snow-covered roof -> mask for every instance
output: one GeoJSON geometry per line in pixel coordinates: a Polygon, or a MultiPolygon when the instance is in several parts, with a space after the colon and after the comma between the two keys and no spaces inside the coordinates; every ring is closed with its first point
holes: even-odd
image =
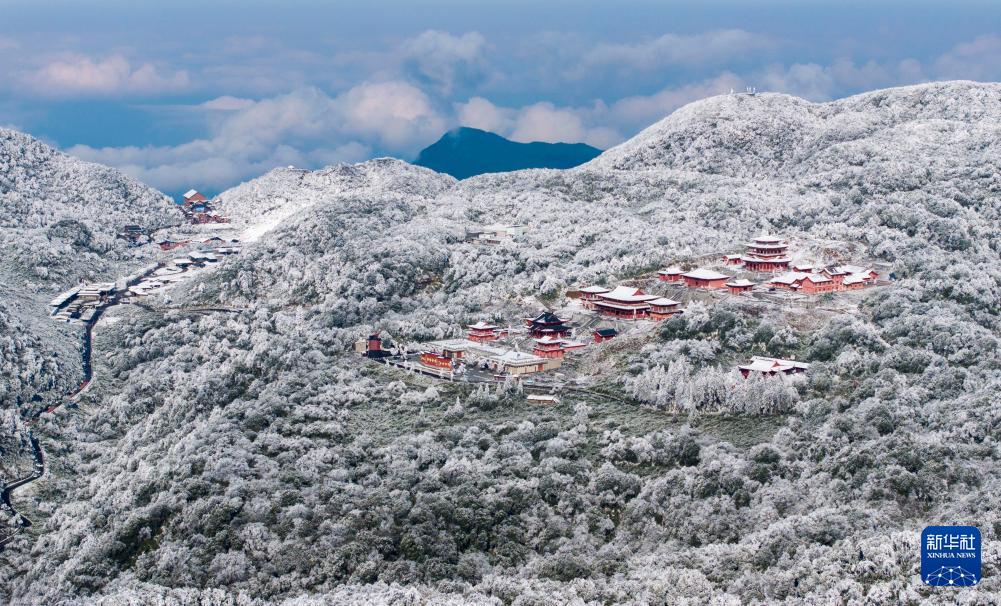
{"type": "Polygon", "coordinates": [[[786,272],[769,280],[770,283],[781,284],[793,284],[803,279],[807,274],[800,272],[786,272]]]}
{"type": "Polygon", "coordinates": [[[830,282],[831,279],[823,275],[814,273],[794,272],[785,273],[770,280],[770,283],[791,285],[803,281],[809,281],[816,284],[830,282]]]}
{"type": "Polygon", "coordinates": [[[558,396],[554,395],[535,394],[527,395],[527,400],[531,402],[550,403],[559,403],[560,400],[558,396]]]}
{"type": "Polygon", "coordinates": [[[611,290],[606,287],[598,285],[592,285],[578,289],[583,293],[596,293],[600,294],[609,292],[611,290]]]}
{"type": "Polygon", "coordinates": [[[701,280],[718,280],[731,278],[732,277],[712,270],[701,268],[682,274],[685,277],[701,280]]]}
{"type": "Polygon", "coordinates": [[[534,340],[536,343],[543,344],[554,344],[554,343],[558,344],[564,341],[561,339],[552,337],[552,336],[547,335],[542,337],[534,340]]]}
{"type": "Polygon", "coordinates": [[[871,271],[870,269],[861,266],[851,265],[843,265],[837,266],[834,269],[840,272],[850,274],[859,274],[871,271]]]}
{"type": "Polygon", "coordinates": [[[183,194],[183,197],[186,199],[190,198],[199,193],[197,190],[191,189],[183,194]]]}
{"type": "Polygon", "coordinates": [[[784,242],[784,240],[777,236],[767,234],[763,234],[753,238],[753,242],[762,244],[777,243],[784,242]]]}
{"type": "Polygon", "coordinates": [[[748,263],[748,262],[769,263],[787,263],[791,260],[787,257],[782,256],[778,257],[771,257],[749,256],[742,256],[741,258],[743,262],[748,263]]]}
{"type": "Polygon", "coordinates": [[[811,366],[807,363],[799,362],[792,360],[755,356],[753,356],[750,364],[739,366],[740,369],[755,372],[785,372],[791,370],[806,370],[811,366]]]}
{"type": "Polygon", "coordinates": [[[852,284],[864,282],[870,279],[870,275],[867,273],[856,273],[846,276],[843,280],[843,284],[852,284]]]}
{"type": "Polygon", "coordinates": [[[469,329],[484,330],[497,329],[498,327],[494,325],[486,323],[481,320],[475,324],[468,326],[469,329]]]}
{"type": "Polygon", "coordinates": [[[679,304],[680,302],[664,297],[660,297],[653,300],[649,301],[650,305],[663,307],[668,306],[674,306],[679,304]]]}
{"type": "Polygon", "coordinates": [[[599,295],[602,299],[628,303],[637,303],[646,302],[657,298],[657,295],[646,295],[639,289],[620,285],[609,292],[599,295]]]}
{"type": "Polygon", "coordinates": [[[683,273],[683,271],[680,267],[676,266],[671,266],[671,267],[658,271],[659,274],[670,275],[678,275],[683,273]]]}
{"type": "Polygon", "coordinates": [[[92,283],[80,287],[78,291],[79,294],[92,293],[103,293],[112,291],[115,287],[115,283],[92,283]]]}
{"type": "Polygon", "coordinates": [[[726,282],[726,286],[739,287],[749,287],[754,286],[754,283],[746,279],[739,279],[726,282]]]}
{"type": "Polygon", "coordinates": [[[603,308],[608,308],[621,310],[630,312],[648,309],[650,304],[644,301],[632,302],[618,302],[611,300],[600,300],[595,302],[596,305],[603,308]]]}
{"type": "Polygon", "coordinates": [[[50,302],[50,306],[57,307],[61,306],[76,296],[80,289],[80,287],[78,286],[72,288],[56,297],[50,302]]]}
{"type": "Polygon", "coordinates": [[[528,353],[512,350],[501,355],[495,356],[492,360],[499,363],[509,365],[524,365],[538,363],[544,363],[546,359],[528,353]]]}
{"type": "Polygon", "coordinates": [[[541,313],[534,318],[530,319],[531,323],[548,324],[553,324],[562,323],[566,321],[560,318],[551,312],[546,311],[541,313]]]}

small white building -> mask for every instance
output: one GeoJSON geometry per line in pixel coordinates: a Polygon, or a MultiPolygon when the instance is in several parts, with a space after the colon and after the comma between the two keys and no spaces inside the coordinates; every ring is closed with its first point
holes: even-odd
{"type": "Polygon", "coordinates": [[[487,359],[489,366],[497,373],[515,376],[535,373],[560,367],[562,363],[561,358],[545,358],[519,351],[510,351],[487,359]]]}
{"type": "Polygon", "coordinates": [[[749,364],[737,367],[745,379],[753,373],[763,376],[788,375],[805,373],[809,368],[811,364],[791,360],[757,356],[753,356],[749,364]]]}
{"type": "Polygon", "coordinates": [[[527,395],[527,401],[532,404],[543,405],[555,405],[560,403],[560,399],[557,395],[535,394],[527,395]]]}

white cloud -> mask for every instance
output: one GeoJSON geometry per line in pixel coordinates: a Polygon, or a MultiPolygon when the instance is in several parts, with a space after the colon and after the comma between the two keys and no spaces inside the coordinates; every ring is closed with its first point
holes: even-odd
{"type": "Polygon", "coordinates": [[[579,115],[571,109],[555,107],[552,103],[542,102],[527,107],[521,110],[517,118],[515,127],[511,135],[514,140],[526,142],[536,141],[555,142],[581,142],[585,137],[585,128],[579,115]]]}
{"type": "Polygon", "coordinates": [[[623,98],[613,103],[609,109],[607,120],[626,133],[635,132],[663,118],[675,110],[687,104],[700,99],[729,92],[731,90],[742,90],[745,85],[741,78],[729,72],[725,72],[716,77],[702,82],[692,83],[677,87],[667,87],[656,93],[649,95],[640,95],[623,98]]]}
{"type": "Polygon", "coordinates": [[[293,165],[314,168],[337,162],[354,162],[366,159],[377,153],[391,153],[409,157],[439,136],[449,123],[434,110],[425,94],[411,85],[400,82],[363,83],[334,98],[314,88],[301,89],[288,94],[257,101],[222,97],[190,109],[220,113],[211,136],[175,146],[117,147],[95,148],[83,145],[73,146],[67,152],[84,159],[114,166],[158,188],[172,190],[195,186],[220,189],[280,166],[293,165]]]}
{"type": "Polygon", "coordinates": [[[514,124],[514,110],[497,106],[483,97],[473,97],[465,103],[457,103],[455,107],[456,115],[459,125],[467,126],[497,133],[510,133],[514,124]]]}
{"type": "Polygon", "coordinates": [[[150,93],[186,89],[190,84],[187,72],[182,70],[171,73],[162,73],[149,62],[134,67],[124,56],[116,54],[97,61],[82,55],[71,55],[55,60],[24,76],[24,83],[36,93],[51,96],[126,94],[133,93],[150,93]]]}
{"type": "MultiPolygon", "coordinates": [[[[230,72],[227,78],[215,79],[210,65],[197,72],[200,78],[229,93],[183,109],[208,124],[209,135],[178,146],[107,148],[74,147],[72,153],[120,167],[160,188],[224,187],[284,164],[315,167],[339,161],[357,161],[382,153],[408,158],[456,124],[488,130],[519,141],[584,142],[603,148],[611,147],[689,102],[753,85],[762,91],[784,92],[819,101],[867,90],[942,78],[1001,79],[1001,35],[983,36],[952,48],[937,58],[922,62],[911,59],[861,62],[846,58],[824,63],[773,63],[749,67],[743,56],[753,54],[759,59],[778,46],[771,39],[741,30],[725,30],[689,36],[668,35],[635,44],[596,44],[563,35],[541,36],[558,51],[516,57],[515,68],[490,64],[486,39],[476,31],[458,35],[429,30],[388,50],[335,55],[326,65],[352,84],[337,96],[294,84],[320,57],[276,49],[268,38],[231,40],[225,45],[231,54],[263,49],[274,54],[270,60],[254,55],[236,64],[245,72],[230,72]],[[295,91],[255,100],[236,96],[238,90],[249,90],[267,80],[270,87],[295,91]],[[506,106],[495,104],[486,91],[502,91],[509,97],[544,101],[506,106]],[[694,66],[700,75],[666,86],[685,68],[694,66]],[[562,98],[593,98],[589,103],[559,105],[545,99],[562,98]],[[609,78],[618,78],[628,86],[605,86],[609,78]],[[629,94],[638,89],[656,91],[648,94],[629,94]],[[731,71],[734,64],[746,64],[740,71],[731,71]]],[[[186,72],[166,73],[147,63],[134,65],[119,54],[98,61],[76,55],[60,58],[31,75],[32,85],[51,94],[124,94],[189,85],[186,72]]]]}
{"type": "Polygon", "coordinates": [[[717,64],[727,61],[744,58],[753,53],[773,48],[775,43],[766,36],[737,29],[712,31],[693,35],[666,34],[655,39],[634,44],[599,44],[585,54],[582,61],[570,73],[577,77],[587,77],[593,70],[601,68],[623,69],[633,71],[653,71],[672,66],[687,68],[717,64]]]}
{"type": "Polygon", "coordinates": [[[446,121],[432,108],[429,98],[419,89],[405,82],[385,82],[374,84],[364,83],[355,87],[337,99],[337,111],[347,120],[346,129],[364,137],[374,137],[388,149],[406,149],[423,140],[439,136],[446,129],[446,121]]]}
{"type": "Polygon", "coordinates": [[[486,40],[484,36],[475,31],[456,36],[441,31],[429,30],[404,42],[401,49],[404,64],[418,79],[430,82],[447,94],[451,92],[457,87],[472,84],[482,80],[487,72],[487,61],[485,56],[486,40]]]}
{"type": "Polygon", "coordinates": [[[995,81],[1001,79],[1001,36],[994,34],[979,37],[967,43],[957,45],[937,59],[931,68],[938,77],[953,79],[967,79],[983,81],[995,81]]]}
{"type": "Polygon", "coordinates": [[[210,110],[227,111],[234,111],[249,108],[256,102],[250,99],[240,98],[226,95],[204,102],[198,107],[210,110]]]}
{"type": "Polygon", "coordinates": [[[459,124],[493,131],[517,141],[582,142],[604,149],[619,143],[636,132],[663,118],[685,104],[707,97],[727,93],[730,89],[742,90],[745,80],[727,71],[714,78],[678,87],[668,87],[650,95],[639,95],[623,98],[608,105],[600,101],[585,107],[557,106],[548,102],[541,102],[518,108],[500,107],[481,97],[474,97],[465,103],[456,104],[455,108],[459,124]]]}

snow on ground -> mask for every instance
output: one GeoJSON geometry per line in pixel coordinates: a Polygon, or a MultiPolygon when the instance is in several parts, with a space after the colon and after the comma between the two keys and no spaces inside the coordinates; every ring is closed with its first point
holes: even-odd
{"type": "Polygon", "coordinates": [[[288,204],[288,205],[276,205],[271,212],[263,215],[257,221],[250,224],[242,233],[239,239],[243,242],[252,242],[256,241],[264,234],[272,230],[284,221],[304,208],[312,205],[310,204],[302,205],[288,204]]]}

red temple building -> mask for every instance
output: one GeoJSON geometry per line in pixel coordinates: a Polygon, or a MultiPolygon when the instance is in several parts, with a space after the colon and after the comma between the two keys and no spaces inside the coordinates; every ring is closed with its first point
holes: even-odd
{"type": "Polygon", "coordinates": [[[595,303],[602,294],[608,293],[611,290],[602,286],[588,286],[579,290],[582,304],[586,309],[595,309],[595,303]]]}
{"type": "Polygon", "coordinates": [[[658,271],[658,277],[660,281],[675,283],[682,282],[682,278],[683,270],[676,266],[671,266],[673,267],[658,271]]]}
{"type": "Polygon", "coordinates": [[[426,366],[442,369],[451,370],[452,368],[452,359],[438,353],[432,352],[424,352],[420,354],[420,363],[426,366]]]}
{"type": "Polygon", "coordinates": [[[679,307],[680,303],[671,299],[660,297],[649,302],[650,308],[650,317],[654,320],[661,320],[666,319],[674,315],[682,313],[682,311],[679,307]]]}
{"type": "Polygon", "coordinates": [[[746,244],[746,253],[741,258],[744,268],[749,271],[781,271],[789,269],[790,260],[787,255],[789,246],[784,240],[775,236],[763,235],[755,238],[750,242],[746,244]]]}
{"type": "Polygon", "coordinates": [[[861,289],[867,286],[875,283],[876,278],[878,275],[875,271],[869,270],[869,272],[864,273],[852,274],[843,277],[841,284],[842,288],[846,290],[854,290],[861,289]]]}
{"type": "Polygon", "coordinates": [[[565,325],[565,321],[549,311],[540,314],[534,318],[526,319],[526,324],[532,337],[539,338],[546,336],[562,337],[569,336],[572,329],[565,325]]]}
{"type": "Polygon", "coordinates": [[[732,277],[715,271],[701,268],[682,274],[682,278],[686,286],[692,288],[717,289],[724,287],[726,282],[732,277]]]}
{"type": "Polygon", "coordinates": [[[502,335],[501,329],[497,326],[480,321],[475,324],[468,326],[467,338],[471,341],[478,342],[493,341],[499,339],[502,335]]]}
{"type": "Polygon", "coordinates": [[[173,250],[182,246],[184,246],[190,243],[190,240],[173,241],[164,239],[156,241],[157,246],[162,250],[166,251],[173,250]]]}
{"type": "Polygon", "coordinates": [[[851,276],[850,285],[857,288],[860,282],[862,286],[874,284],[878,277],[878,273],[871,269],[859,266],[849,265],[833,266],[822,269],[821,273],[840,285],[845,283],[851,276]]]}
{"type": "Polygon", "coordinates": [[[832,292],[839,289],[839,285],[830,278],[821,274],[794,272],[788,272],[770,280],[767,284],[771,287],[800,292],[806,294],[815,294],[819,293],[832,292]]]}
{"type": "Polygon", "coordinates": [[[559,339],[550,336],[546,336],[535,340],[535,344],[532,353],[538,357],[547,358],[554,358],[558,357],[562,358],[564,356],[563,341],[559,339]]]}
{"type": "Polygon", "coordinates": [[[613,328],[601,328],[596,330],[592,333],[595,343],[601,343],[615,338],[618,334],[617,330],[613,328]]]}
{"type": "Polygon", "coordinates": [[[190,205],[204,202],[208,201],[206,197],[196,190],[192,189],[183,194],[183,203],[186,205],[190,205]]]}
{"type": "Polygon", "coordinates": [[[726,282],[726,286],[729,290],[731,294],[739,294],[751,292],[755,284],[745,279],[739,279],[726,282]]]}
{"type": "Polygon", "coordinates": [[[648,317],[651,309],[650,302],[660,297],[653,295],[647,295],[641,289],[624,286],[619,286],[612,290],[599,296],[598,300],[594,302],[596,310],[605,315],[627,319],[639,319],[648,317]]]}
{"type": "Polygon", "coordinates": [[[383,341],[378,332],[369,336],[366,343],[364,355],[369,358],[384,358],[392,355],[390,352],[383,349],[383,341]]]}

